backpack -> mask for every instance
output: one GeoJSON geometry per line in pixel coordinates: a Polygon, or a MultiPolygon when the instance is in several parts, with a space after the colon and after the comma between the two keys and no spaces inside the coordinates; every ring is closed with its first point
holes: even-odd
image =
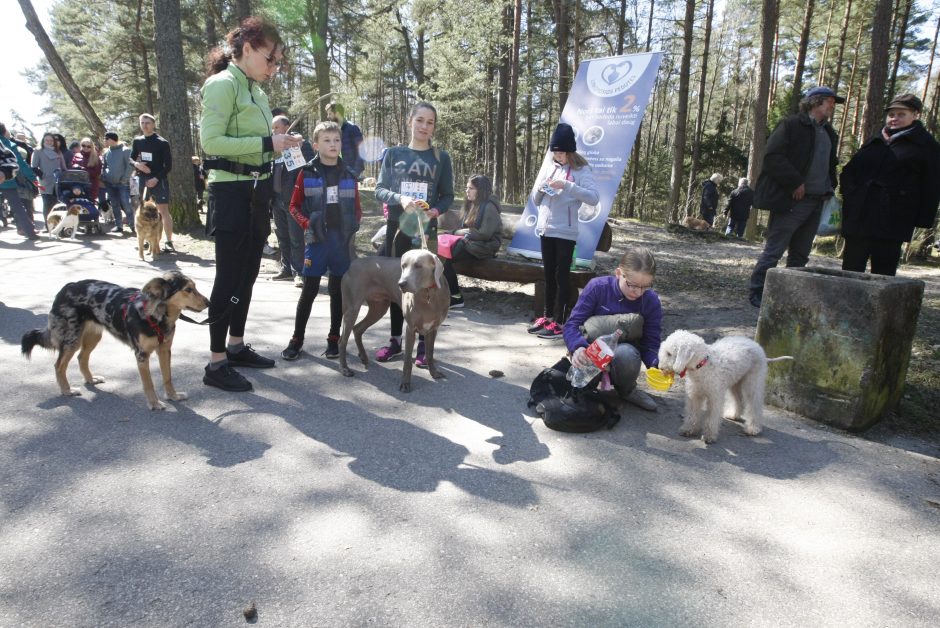
{"type": "Polygon", "coordinates": [[[528,407],[535,408],[536,413],[542,418],[546,426],[553,430],[572,433],[584,433],[596,431],[602,428],[612,429],[620,419],[615,407],[606,402],[596,388],[591,386],[581,389],[573,388],[565,376],[572,365],[567,358],[563,358],[558,363],[541,371],[532,382],[528,407]]]}

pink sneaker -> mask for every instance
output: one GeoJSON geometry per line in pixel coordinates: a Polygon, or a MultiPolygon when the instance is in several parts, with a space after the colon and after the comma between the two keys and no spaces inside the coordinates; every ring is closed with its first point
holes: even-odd
{"type": "Polygon", "coordinates": [[[426,358],[425,347],[424,341],[419,341],[416,353],[415,366],[419,368],[427,368],[428,366],[426,358]]]}
{"type": "Polygon", "coordinates": [[[375,355],[376,362],[387,362],[394,356],[402,353],[400,342],[393,338],[391,338],[388,346],[383,347],[378,350],[375,355]]]}
{"type": "Polygon", "coordinates": [[[540,317],[534,321],[533,325],[527,328],[527,332],[531,334],[536,334],[540,332],[544,329],[547,324],[551,322],[547,317],[540,317]]]}

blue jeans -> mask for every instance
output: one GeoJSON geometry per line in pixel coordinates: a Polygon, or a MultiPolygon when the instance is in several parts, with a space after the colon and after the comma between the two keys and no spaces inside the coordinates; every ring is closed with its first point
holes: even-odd
{"type": "Polygon", "coordinates": [[[274,222],[274,231],[277,239],[281,257],[282,268],[289,271],[295,275],[301,274],[303,270],[304,248],[303,230],[290,213],[287,201],[275,194],[272,204],[272,215],[274,222]]]}
{"type": "Polygon", "coordinates": [[[106,185],[106,189],[108,197],[114,217],[116,227],[122,227],[122,209],[127,219],[127,223],[133,231],[134,227],[134,211],[130,199],[130,191],[128,185],[106,185]]]}
{"type": "Polygon", "coordinates": [[[36,233],[32,215],[33,211],[32,202],[26,202],[20,197],[17,188],[2,188],[2,194],[9,204],[13,212],[14,221],[18,230],[26,237],[30,239],[35,239],[39,236],[36,233]]]}
{"type": "Polygon", "coordinates": [[[805,197],[786,212],[772,212],[770,216],[764,250],[759,257],[749,281],[750,295],[762,295],[767,271],[777,265],[784,252],[787,253],[786,268],[798,268],[806,266],[819,223],[824,200],[819,197],[805,197]]]}

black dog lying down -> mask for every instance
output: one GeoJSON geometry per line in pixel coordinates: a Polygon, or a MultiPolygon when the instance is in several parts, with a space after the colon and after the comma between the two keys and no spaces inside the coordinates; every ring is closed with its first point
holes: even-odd
{"type": "Polygon", "coordinates": [[[96,280],[87,280],[66,284],[55,297],[46,329],[35,329],[24,334],[21,342],[22,354],[28,358],[36,345],[59,351],[54,367],[61,394],[68,396],[81,395],[81,390],[69,386],[66,373],[71,358],[80,350],[78,363],[86,384],[102,383],[104,379],[91,374],[88,358],[103,336],[103,328],[134,350],[145,395],[152,410],[165,410],[165,405],[158,400],[151,375],[149,359],[152,352],[157,352],[167,399],[182,400],[188,398],[185,393],[175,391],[171,378],[171,352],[176,322],[183,310],[201,311],[209,306],[208,299],[198,292],[192,280],[178,271],[172,271],[151,280],[140,290],[96,280]]]}

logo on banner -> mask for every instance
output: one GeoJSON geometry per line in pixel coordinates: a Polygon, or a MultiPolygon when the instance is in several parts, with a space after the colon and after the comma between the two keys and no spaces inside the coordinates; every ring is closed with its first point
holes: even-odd
{"type": "Polygon", "coordinates": [[[650,58],[649,54],[642,56],[636,56],[630,59],[616,58],[596,60],[591,62],[587,70],[587,86],[594,95],[604,97],[610,97],[618,95],[630,89],[643,75],[648,65],[650,58]]]}

